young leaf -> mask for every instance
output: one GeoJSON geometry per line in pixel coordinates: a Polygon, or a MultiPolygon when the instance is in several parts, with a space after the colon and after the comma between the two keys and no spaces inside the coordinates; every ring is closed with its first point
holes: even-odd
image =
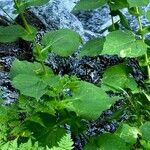
{"type": "Polygon", "coordinates": [[[74,89],[73,94],[73,96],[69,99],[66,100],[71,101],[74,108],[73,108],[74,110],[77,114],[89,119],[94,119],[98,118],[98,117],[102,112],[103,111],[109,108],[117,99],[116,97],[115,97],[111,99],[110,98],[105,92],[104,90],[90,83],[85,82],[83,81],[79,81],[78,86],[78,88],[74,89]]]}
{"type": "MultiPolygon", "coordinates": [[[[130,77],[129,76],[127,71],[127,67],[125,65],[121,64],[117,65],[111,67],[106,70],[103,76],[102,83],[102,85],[106,86],[104,85],[108,86],[108,88],[112,87],[119,90],[120,89],[129,88],[133,91],[137,91],[138,90],[138,86],[134,79],[130,77]]],[[[110,89],[113,90],[115,89],[110,89]]]]}
{"type": "Polygon", "coordinates": [[[130,7],[138,7],[142,6],[147,5],[149,4],[149,0],[127,0],[127,2],[128,2],[130,7]]]}
{"type": "Polygon", "coordinates": [[[95,38],[97,39],[93,39],[89,41],[85,44],[81,50],[81,51],[80,55],[83,56],[95,56],[99,54],[100,54],[103,49],[104,41],[105,43],[105,38],[95,38]]]}
{"type": "Polygon", "coordinates": [[[42,51],[46,50],[49,50],[59,55],[64,56],[68,56],[72,54],[73,54],[74,51],[77,50],[82,41],[80,35],[77,33],[69,29],[60,29],[60,30],[49,32],[45,34],[42,40],[42,44],[46,46],[44,50],[42,51]]]}
{"type": "Polygon", "coordinates": [[[24,28],[19,25],[11,25],[9,26],[5,26],[7,27],[1,26],[0,27],[0,42],[5,43],[10,42],[14,42],[20,38],[26,35],[27,33],[27,32],[24,28]]]}
{"type": "Polygon", "coordinates": [[[104,48],[102,52],[102,54],[112,54],[112,55],[116,54],[122,57],[136,57],[141,56],[145,54],[147,50],[147,45],[141,40],[136,40],[134,36],[131,32],[127,31],[125,32],[117,31],[113,31],[115,32],[111,32],[106,38],[106,42],[104,44],[104,48]]]}
{"type": "Polygon", "coordinates": [[[107,3],[107,0],[79,0],[79,1],[74,8],[74,11],[86,10],[90,10],[98,8],[102,6],[107,3]]]}

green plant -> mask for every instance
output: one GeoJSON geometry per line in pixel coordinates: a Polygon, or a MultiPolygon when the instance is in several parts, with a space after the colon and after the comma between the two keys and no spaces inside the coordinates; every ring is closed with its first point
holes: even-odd
{"type": "Polygon", "coordinates": [[[25,146],[41,149],[48,149],[71,150],[73,144],[69,135],[64,137],[66,133],[64,125],[69,125],[72,134],[83,134],[88,142],[83,149],[88,150],[95,149],[109,149],[113,150],[142,148],[140,149],[150,149],[150,121],[150,95],[150,89],[149,85],[150,81],[150,75],[149,42],[144,35],[149,32],[149,27],[143,27],[140,18],[141,15],[140,6],[148,4],[148,0],[139,0],[135,1],[131,0],[125,0],[121,1],[117,0],[93,0],[93,3],[89,0],[80,0],[73,10],[86,10],[98,8],[107,3],[110,8],[112,20],[111,32],[104,38],[99,38],[93,39],[84,44],[79,34],[69,29],[64,29],[48,32],[43,36],[40,45],[34,41],[36,30],[34,27],[29,26],[24,16],[25,8],[34,5],[40,5],[48,1],[33,0],[23,1],[14,1],[17,13],[19,13],[24,23],[24,27],[17,25],[13,25],[6,27],[0,27],[0,42],[12,42],[20,38],[33,42],[33,54],[35,58],[35,62],[21,61],[16,59],[13,63],[11,69],[10,74],[13,86],[19,91],[19,96],[16,102],[8,106],[1,105],[0,112],[0,129],[1,133],[0,140],[0,146],[4,149],[14,147],[17,149],[24,149],[25,146]],[[104,73],[101,83],[95,85],[81,80],[74,76],[61,76],[54,74],[52,70],[44,64],[49,52],[53,52],[61,56],[67,57],[74,53],[82,44],[80,56],[96,56],[102,54],[113,55],[117,55],[124,58],[124,62],[120,64],[108,67],[104,73]],[[126,122],[122,123],[115,133],[107,133],[89,138],[86,134],[87,126],[83,120],[97,120],[102,112],[110,108],[110,107],[122,97],[126,102],[121,110],[117,110],[111,117],[104,118],[107,120],[119,119],[118,115],[125,111],[130,111],[130,117],[126,122]],[[147,75],[147,78],[141,83],[146,87],[142,88],[134,77],[129,76],[130,70],[126,64],[128,60],[136,58],[147,75]],[[131,14],[137,16],[139,24],[139,30],[134,33],[129,25],[126,18],[120,10],[127,7],[131,14]],[[117,29],[113,19],[115,15],[119,15],[121,24],[124,28],[123,32],[117,29]],[[107,91],[123,93],[121,96],[108,96],[107,91]],[[137,35],[141,37],[137,40],[137,35]]]}

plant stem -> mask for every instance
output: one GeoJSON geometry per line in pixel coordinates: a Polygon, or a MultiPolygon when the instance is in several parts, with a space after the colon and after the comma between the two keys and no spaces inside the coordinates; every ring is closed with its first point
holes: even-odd
{"type": "MultiPolygon", "coordinates": [[[[43,57],[41,55],[41,51],[35,42],[34,43],[34,44],[36,48],[37,54],[38,52],[39,57],[43,57]]],[[[39,61],[42,67],[44,74],[47,74],[45,66],[43,61],[39,61]]]]}
{"type": "Polygon", "coordinates": [[[115,31],[115,25],[113,16],[111,14],[112,26],[113,31],[115,31]]]}
{"type": "Polygon", "coordinates": [[[31,34],[32,32],[25,18],[23,13],[19,14],[21,15],[21,18],[24,24],[26,30],[31,34]]]}
{"type": "MultiPolygon", "coordinates": [[[[148,79],[150,80],[150,69],[148,57],[147,52],[146,52],[145,56],[145,60],[147,65],[148,79]]],[[[138,21],[140,30],[142,39],[144,43],[144,37],[143,32],[142,34],[143,29],[140,16],[137,17],[138,21]]],[[[136,10],[139,15],[139,9],[140,8],[136,7],[136,10]]]]}
{"type": "Polygon", "coordinates": [[[22,20],[26,30],[27,30],[27,33],[28,31],[31,35],[32,32],[24,16],[24,13],[22,12],[20,14],[18,3],[16,2],[18,1],[14,0],[15,5],[18,12],[18,14],[19,12],[22,20]]]}

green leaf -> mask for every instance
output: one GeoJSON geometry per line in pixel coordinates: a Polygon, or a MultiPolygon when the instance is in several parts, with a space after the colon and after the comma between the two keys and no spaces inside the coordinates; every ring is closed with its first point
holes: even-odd
{"type": "Polygon", "coordinates": [[[149,4],[149,0],[127,0],[127,2],[128,2],[130,7],[138,7],[142,6],[147,5],[149,4]]]}
{"type": "Polygon", "coordinates": [[[36,73],[38,73],[41,69],[42,71],[42,67],[41,64],[40,64],[36,62],[32,63],[27,61],[20,61],[17,59],[15,59],[12,64],[11,70],[10,72],[11,78],[14,78],[15,77],[19,74],[28,74],[32,76],[32,75],[36,75],[36,73]]]}
{"type": "Polygon", "coordinates": [[[16,76],[13,80],[13,84],[16,89],[20,90],[20,93],[27,96],[33,97],[37,99],[38,99],[48,91],[46,90],[47,84],[42,81],[39,77],[35,76],[28,75],[22,74],[20,74],[16,76]]]}
{"type": "Polygon", "coordinates": [[[108,3],[111,9],[112,10],[116,10],[124,8],[127,8],[128,6],[127,0],[112,0],[108,3]]]}
{"type": "Polygon", "coordinates": [[[37,30],[35,27],[31,26],[30,27],[30,32],[27,32],[24,36],[23,34],[22,39],[24,39],[26,41],[32,41],[36,38],[37,30]]]}
{"type": "Polygon", "coordinates": [[[150,11],[147,11],[146,14],[147,19],[150,21],[150,11]]]}
{"type": "Polygon", "coordinates": [[[27,32],[24,28],[19,25],[9,25],[11,26],[3,27],[5,26],[0,26],[0,42],[5,43],[9,42],[13,42],[26,35],[27,33],[27,32]]]}
{"type": "Polygon", "coordinates": [[[145,140],[150,141],[150,121],[145,122],[143,125],[140,126],[140,130],[142,134],[142,138],[145,140]]]}
{"type": "Polygon", "coordinates": [[[130,32],[128,31],[124,32],[118,31],[113,31],[115,32],[111,32],[106,38],[106,42],[104,44],[104,48],[102,52],[102,54],[109,54],[113,55],[116,54],[122,57],[137,57],[141,56],[145,54],[147,50],[147,45],[141,40],[136,40],[134,35],[130,32]]]}
{"type": "Polygon", "coordinates": [[[20,132],[25,134],[29,132],[30,133],[31,133],[33,138],[37,141],[39,142],[39,144],[45,147],[45,146],[54,147],[52,146],[57,146],[58,144],[57,142],[61,140],[61,139],[64,135],[66,133],[64,128],[61,127],[61,125],[63,125],[63,121],[67,118],[61,120],[57,120],[56,117],[51,115],[47,113],[44,113],[40,112],[42,113],[37,113],[33,115],[27,120],[22,124],[22,130],[20,132]],[[34,121],[34,118],[38,119],[36,120],[38,121],[34,121]],[[62,121],[62,124],[61,123],[62,121]]]}
{"type": "Polygon", "coordinates": [[[124,14],[120,11],[118,11],[118,14],[120,18],[120,22],[127,30],[131,30],[129,23],[124,14]]]}
{"type": "Polygon", "coordinates": [[[127,67],[125,65],[121,64],[117,65],[111,67],[106,70],[103,76],[102,83],[102,85],[107,86],[109,87],[107,88],[111,88],[112,86],[112,90],[117,89],[115,90],[119,89],[118,90],[120,89],[129,88],[133,91],[138,91],[138,86],[134,79],[130,77],[129,76],[128,72],[127,71],[127,67]]]}
{"type": "Polygon", "coordinates": [[[86,10],[90,10],[98,8],[102,6],[107,3],[107,0],[80,0],[76,5],[74,8],[74,11],[86,10]]]}
{"type": "Polygon", "coordinates": [[[81,50],[81,51],[80,55],[83,56],[95,56],[99,54],[100,54],[103,49],[104,41],[105,43],[105,38],[95,38],[97,39],[93,39],[89,41],[85,44],[81,50]]]}
{"type": "Polygon", "coordinates": [[[127,124],[123,124],[116,132],[115,134],[116,134],[127,143],[129,143],[127,144],[131,146],[136,143],[138,136],[138,134],[140,134],[139,130],[135,127],[132,127],[127,124]]]}
{"type": "Polygon", "coordinates": [[[50,68],[48,68],[46,67],[47,74],[45,74],[43,73],[43,69],[41,64],[34,62],[36,63],[31,63],[31,62],[15,60],[12,65],[11,72],[11,76],[13,80],[13,84],[16,89],[20,90],[20,93],[27,96],[33,97],[37,99],[38,99],[47,92],[47,87],[50,83],[49,81],[53,75],[53,73],[50,68]]]}
{"type": "Polygon", "coordinates": [[[58,147],[54,147],[49,150],[72,150],[73,148],[73,142],[71,138],[71,135],[69,134],[67,134],[61,138],[60,142],[58,142],[58,147]]]}
{"type": "Polygon", "coordinates": [[[84,150],[122,150],[120,149],[125,150],[129,150],[129,146],[127,146],[124,140],[123,140],[118,136],[114,134],[106,133],[107,134],[103,134],[98,137],[93,138],[91,142],[90,140],[90,144],[89,142],[84,148],[84,150]]]}
{"type": "Polygon", "coordinates": [[[19,10],[16,10],[20,12],[19,13],[25,12],[24,11],[25,9],[32,6],[40,6],[45,4],[49,2],[51,0],[19,0],[19,3],[17,3],[17,8],[15,5],[14,7],[19,10]]]}
{"type": "Polygon", "coordinates": [[[103,111],[109,108],[117,99],[116,97],[112,98],[112,99],[106,94],[104,90],[90,83],[84,82],[85,81],[80,81],[78,84],[78,88],[74,89],[72,98],[68,99],[67,100],[71,101],[74,108],[73,112],[74,111],[79,115],[86,118],[91,119],[95,119],[99,117],[99,116],[102,112],[103,111]]]}
{"type": "Polygon", "coordinates": [[[112,134],[108,133],[108,134],[101,135],[97,140],[98,140],[98,144],[101,149],[106,150],[110,149],[111,150],[122,150],[120,149],[125,150],[129,150],[129,149],[124,140],[123,140],[119,137],[114,134],[112,134]]]}
{"type": "Polygon", "coordinates": [[[60,29],[60,30],[49,32],[45,34],[42,40],[42,44],[46,46],[44,50],[43,51],[49,50],[59,55],[64,56],[68,56],[74,53],[75,50],[77,50],[82,41],[80,35],[77,33],[69,29],[60,29]]]}

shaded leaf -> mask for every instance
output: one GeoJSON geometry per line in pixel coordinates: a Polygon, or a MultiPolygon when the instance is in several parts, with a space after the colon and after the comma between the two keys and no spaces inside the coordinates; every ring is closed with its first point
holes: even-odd
{"type": "Polygon", "coordinates": [[[1,26],[0,27],[0,42],[4,43],[9,42],[14,42],[20,38],[26,35],[27,33],[27,32],[24,28],[19,25],[11,25],[9,26],[5,26],[7,27],[1,26]]]}
{"type": "Polygon", "coordinates": [[[128,6],[127,0],[111,0],[109,3],[109,5],[111,9],[112,10],[116,10],[124,8],[127,8],[128,6]]]}
{"type": "Polygon", "coordinates": [[[149,0],[127,0],[127,2],[128,2],[130,7],[137,7],[147,5],[149,4],[149,0]]]}
{"type": "Polygon", "coordinates": [[[24,11],[25,9],[32,6],[40,6],[45,4],[49,2],[51,0],[20,0],[17,6],[19,8],[16,8],[16,6],[13,6],[17,9],[19,10],[16,10],[20,12],[19,13],[25,12],[24,11]]]}
{"type": "Polygon", "coordinates": [[[143,125],[140,126],[140,130],[142,134],[142,138],[145,140],[150,141],[150,121],[145,122],[143,125]]]}

